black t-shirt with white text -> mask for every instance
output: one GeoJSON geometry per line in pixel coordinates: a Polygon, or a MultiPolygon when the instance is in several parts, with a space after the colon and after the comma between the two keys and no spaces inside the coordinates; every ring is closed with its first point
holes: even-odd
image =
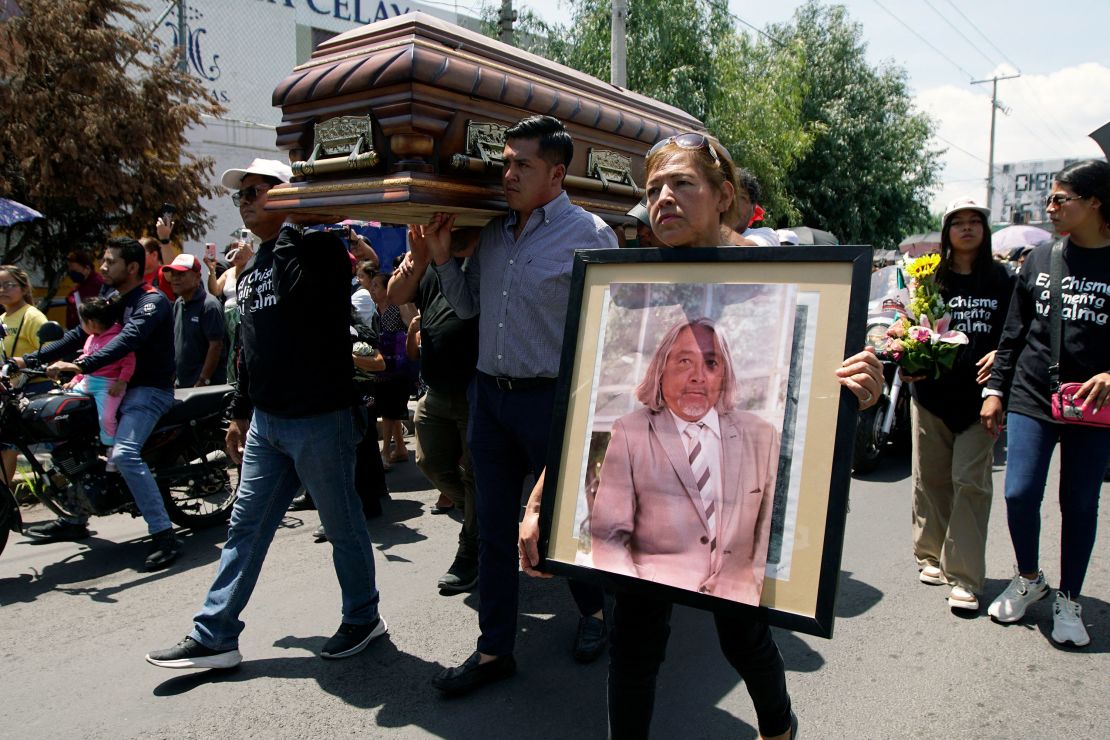
{"type": "MultiPolygon", "coordinates": [[[[1019,277],[988,387],[1008,393],[1008,410],[1051,422],[1049,367],[1051,363],[1050,328],[1050,269],[1052,242],[1036,247],[1027,257],[1019,277]]],[[[1060,370],[1060,383],[1085,382],[1097,374],[1110,371],[1110,247],[1088,248],[1073,246],[1068,239],[1064,247],[1063,301],[1060,370]]]]}
{"type": "Polygon", "coordinates": [[[1005,268],[992,261],[981,276],[949,272],[945,277],[942,295],[948,302],[948,310],[951,315],[949,329],[963,332],[968,338],[968,344],[959,348],[953,368],[936,380],[928,379],[916,382],[911,386],[914,398],[926,409],[938,417],[956,434],[963,431],[979,420],[982,387],[977,382],[977,362],[998,346],[1013,290],[1013,279],[1005,268]]]}

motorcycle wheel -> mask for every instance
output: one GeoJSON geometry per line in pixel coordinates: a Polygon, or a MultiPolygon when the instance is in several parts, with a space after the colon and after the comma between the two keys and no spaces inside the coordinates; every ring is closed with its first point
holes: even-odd
{"type": "Polygon", "coordinates": [[[889,402],[888,397],[884,394],[875,405],[860,413],[857,424],[853,457],[853,472],[859,474],[873,472],[878,466],[886,440],[882,430],[883,422],[889,402]]]}
{"type": "Polygon", "coordinates": [[[0,490],[0,554],[2,554],[6,546],[10,533],[12,524],[17,513],[15,508],[17,505],[10,493],[6,490],[0,490]]]}
{"type": "MultiPolygon", "coordinates": [[[[237,494],[239,479],[239,469],[231,460],[224,449],[222,436],[209,439],[205,445],[204,457],[210,462],[207,473],[201,472],[170,483],[162,482],[160,488],[168,516],[174,524],[192,529],[200,529],[224,523],[228,520],[237,494]]],[[[199,464],[199,458],[193,461],[181,460],[181,464],[199,464]]]]}

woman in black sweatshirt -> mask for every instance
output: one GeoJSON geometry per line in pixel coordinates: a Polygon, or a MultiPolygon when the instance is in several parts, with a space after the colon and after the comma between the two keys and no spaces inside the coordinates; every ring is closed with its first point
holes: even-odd
{"type": "MultiPolygon", "coordinates": [[[[990,605],[988,613],[999,622],[1020,621],[1028,606],[1049,592],[1039,565],[1040,510],[1053,448],[1060,442],[1061,575],[1054,605],[1053,641],[1081,646],[1089,643],[1078,599],[1095,541],[1100,488],[1110,457],[1110,428],[1058,423],[1051,416],[1049,367],[1052,361],[1049,322],[1052,243],[1037,247],[1025,261],[1017,283],[981,411],[983,424],[997,433],[1002,420],[1003,397],[1009,403],[1007,416],[1009,451],[1005,490],[1008,523],[1017,562],[1017,573],[1005,591],[990,605]]],[[[1110,402],[1110,163],[1092,160],[1071,165],[1058,173],[1047,201],[1047,211],[1058,234],[1067,234],[1063,242],[1060,383],[1083,383],[1078,395],[1088,408],[1103,408],[1110,402]]]]}
{"type": "Polygon", "coordinates": [[[913,454],[913,544],[922,582],[933,585],[952,584],[947,603],[954,609],[977,611],[985,577],[985,547],[993,490],[991,474],[994,438],[979,422],[979,408],[982,386],[988,380],[1014,284],[1007,270],[993,259],[988,209],[965,197],[951,203],[944,214],[941,233],[941,259],[935,277],[952,316],[951,328],[967,334],[968,344],[960,348],[953,367],[938,379],[910,377],[913,398],[911,407],[913,454]]]}

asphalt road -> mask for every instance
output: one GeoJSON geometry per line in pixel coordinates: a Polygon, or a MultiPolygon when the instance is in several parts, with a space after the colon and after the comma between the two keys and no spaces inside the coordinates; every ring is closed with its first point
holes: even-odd
{"type": "MultiPolygon", "coordinates": [[[[566,585],[523,578],[517,677],[463,699],[443,700],[428,682],[442,666],[458,663],[472,651],[477,633],[476,595],[439,596],[434,584],[451,560],[459,525],[452,517],[429,514],[436,495],[410,462],[388,474],[393,494],[384,518],[371,524],[388,635],[351,660],[325,662],[314,655],[339,624],[339,596],[327,546],[312,543],[316,513],[290,514],[279,531],[244,619],[243,666],[232,673],[166,671],[144,663],[145,651],[175,644],[187,631],[215,570],[223,529],[184,534],[187,549],[179,565],[153,575],[138,570],[147,549],[142,521],[120,516],[93,520],[94,537],[83,542],[36,545],[14,537],[0,560],[0,736],[13,738],[138,737],[604,738],[605,734],[605,660],[579,667],[568,654],[576,620],[566,585]]],[[[985,617],[956,618],[945,605],[946,589],[919,584],[910,550],[908,461],[890,460],[874,475],[853,482],[835,634],[831,641],[777,630],[803,738],[1110,737],[1110,570],[1107,559],[1107,508],[1099,515],[1103,531],[1081,601],[1093,643],[1084,650],[1059,650],[1050,642],[1051,599],[1039,602],[1022,623],[1001,627],[985,617]]],[[[655,738],[754,738],[756,720],[745,690],[720,654],[709,614],[679,607],[658,694],[655,738]]],[[[1012,554],[1006,533],[999,467],[988,551],[988,600],[1003,588],[1011,573],[1012,554]]],[[[1044,567],[1052,584],[1058,577],[1059,516],[1053,493],[1045,506],[1044,567]]]]}

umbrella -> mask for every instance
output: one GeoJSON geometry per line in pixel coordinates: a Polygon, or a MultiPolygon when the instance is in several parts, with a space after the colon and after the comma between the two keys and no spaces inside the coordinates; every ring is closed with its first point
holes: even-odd
{"type": "Polygon", "coordinates": [[[1052,234],[1046,230],[1030,225],[1018,224],[1004,227],[991,235],[992,249],[995,253],[1007,254],[1014,248],[1035,245],[1052,238],[1052,234]]]}
{"type": "Polygon", "coordinates": [[[1089,135],[1100,147],[1109,161],[1110,159],[1110,121],[1090,134],[1089,135]]]}
{"type": "Polygon", "coordinates": [[[915,257],[934,252],[938,252],[940,247],[941,235],[939,231],[933,231],[926,234],[913,234],[904,239],[898,246],[899,251],[912,257],[915,257]]]}
{"type": "Polygon", "coordinates": [[[830,232],[805,226],[795,226],[788,229],[794,232],[798,237],[800,245],[839,245],[839,241],[837,237],[830,232]]]}
{"type": "Polygon", "coordinates": [[[36,219],[45,218],[42,214],[18,202],[3,198],[0,198],[0,228],[9,228],[18,224],[32,221],[36,219]]]}

